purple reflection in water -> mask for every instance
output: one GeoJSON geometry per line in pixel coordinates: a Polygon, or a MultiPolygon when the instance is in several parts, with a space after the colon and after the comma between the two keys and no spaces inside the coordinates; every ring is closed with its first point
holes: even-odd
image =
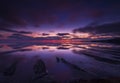
{"type": "Polygon", "coordinates": [[[45,82],[69,82],[73,80],[82,79],[88,80],[93,79],[100,79],[119,78],[120,76],[120,56],[119,50],[120,46],[118,45],[107,44],[97,43],[84,43],[82,44],[73,44],[59,45],[55,44],[45,45],[36,45],[30,44],[32,45],[25,44],[18,46],[15,44],[11,44],[1,45],[0,52],[1,56],[0,57],[0,82],[7,82],[10,81],[15,82],[19,81],[24,82],[34,82],[38,81],[45,82]]]}

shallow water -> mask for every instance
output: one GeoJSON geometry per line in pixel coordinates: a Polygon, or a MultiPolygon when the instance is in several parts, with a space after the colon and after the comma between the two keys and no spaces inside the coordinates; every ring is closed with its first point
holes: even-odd
{"type": "Polygon", "coordinates": [[[39,82],[51,83],[56,82],[65,82],[65,83],[69,82],[73,80],[82,79],[88,80],[91,79],[101,79],[116,78],[120,78],[120,47],[119,45],[115,45],[104,43],[93,43],[89,42],[73,43],[50,43],[30,42],[23,42],[21,43],[17,42],[13,42],[11,43],[1,43],[0,46],[0,83],[21,83],[26,82],[24,83],[29,83],[34,82],[32,83],[39,82]]]}

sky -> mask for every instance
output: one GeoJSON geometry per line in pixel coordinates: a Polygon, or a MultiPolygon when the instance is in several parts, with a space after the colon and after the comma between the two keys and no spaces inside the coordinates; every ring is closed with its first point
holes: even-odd
{"type": "MultiPolygon", "coordinates": [[[[72,30],[77,28],[81,28],[88,25],[92,23],[100,24],[105,23],[120,21],[120,1],[118,0],[0,0],[0,31],[13,32],[11,33],[17,32],[23,34],[29,34],[32,32],[44,33],[53,32],[59,33],[60,32],[68,32],[66,33],[72,32],[72,30]]],[[[5,32],[0,32],[3,33],[5,32]]]]}

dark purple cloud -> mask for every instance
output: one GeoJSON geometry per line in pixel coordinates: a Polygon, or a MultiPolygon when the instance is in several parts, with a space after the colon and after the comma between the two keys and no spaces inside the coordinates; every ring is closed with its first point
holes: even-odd
{"type": "Polygon", "coordinates": [[[75,29],[72,31],[76,33],[77,32],[83,32],[96,33],[100,34],[103,33],[108,33],[119,34],[120,30],[119,26],[120,28],[120,22],[115,22],[117,23],[110,23],[99,25],[91,26],[89,26],[82,28],[75,29]]]}
{"type": "MultiPolygon", "coordinates": [[[[64,0],[1,0],[0,3],[0,29],[6,28],[7,29],[15,28],[17,29],[18,27],[27,29],[26,28],[26,26],[31,26],[35,27],[33,29],[36,27],[46,26],[45,25],[49,26],[53,25],[54,26],[60,26],[65,27],[66,25],[68,26],[75,25],[74,27],[79,27],[77,25],[84,21],[84,22],[94,20],[92,21],[103,20],[103,22],[106,18],[103,17],[110,17],[119,16],[120,12],[119,11],[120,6],[119,5],[120,1],[102,0],[64,0]]],[[[44,28],[49,29],[49,27],[41,27],[44,28]]],[[[115,18],[118,19],[120,18],[115,18]]],[[[57,28],[59,27],[55,27],[57,28]]]]}
{"type": "Polygon", "coordinates": [[[49,34],[47,33],[42,33],[43,36],[49,36],[49,34]]]}
{"type": "Polygon", "coordinates": [[[1,28],[0,31],[4,31],[13,33],[22,34],[32,34],[32,32],[24,31],[18,31],[11,29],[5,28],[1,28]]]}
{"type": "Polygon", "coordinates": [[[57,33],[58,36],[62,36],[71,35],[69,33],[57,33]]]}

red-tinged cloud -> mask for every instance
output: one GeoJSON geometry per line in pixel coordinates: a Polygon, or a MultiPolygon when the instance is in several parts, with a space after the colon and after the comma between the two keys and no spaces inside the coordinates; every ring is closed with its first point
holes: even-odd
{"type": "Polygon", "coordinates": [[[3,37],[1,34],[0,37],[3,37]]]}

